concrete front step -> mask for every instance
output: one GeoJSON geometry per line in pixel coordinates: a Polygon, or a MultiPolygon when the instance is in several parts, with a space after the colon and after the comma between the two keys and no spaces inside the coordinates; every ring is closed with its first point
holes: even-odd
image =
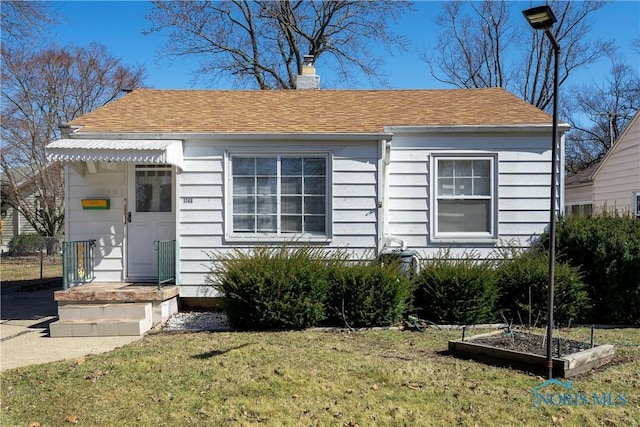
{"type": "Polygon", "coordinates": [[[144,319],[97,320],[88,321],[78,320],[59,320],[50,324],[50,337],[78,337],[101,336],[139,336],[150,330],[152,326],[150,318],[144,319]]]}
{"type": "Polygon", "coordinates": [[[143,302],[141,303],[106,303],[94,304],[72,303],[58,303],[58,316],[60,321],[83,321],[88,322],[102,320],[131,320],[146,319],[151,321],[153,317],[152,302],[143,302]]]}

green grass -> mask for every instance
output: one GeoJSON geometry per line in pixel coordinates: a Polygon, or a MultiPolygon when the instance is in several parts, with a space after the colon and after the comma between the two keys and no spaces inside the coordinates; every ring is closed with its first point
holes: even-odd
{"type": "MultiPolygon", "coordinates": [[[[430,329],[424,332],[370,331],[353,333],[304,331],[289,332],[152,334],[138,342],[105,354],[89,356],[83,361],[61,362],[11,370],[2,374],[2,426],[25,426],[35,421],[42,426],[70,425],[64,421],[69,416],[78,416],[79,425],[102,426],[264,425],[275,426],[324,425],[332,426],[379,425],[439,426],[586,425],[640,426],[640,329],[598,330],[597,341],[617,344],[615,360],[610,366],[573,380],[573,387],[578,391],[624,393],[628,401],[625,407],[533,407],[532,389],[545,379],[521,372],[454,358],[444,353],[448,339],[460,338],[460,332],[430,329]]],[[[588,329],[572,329],[563,335],[588,340],[588,329]]]]}

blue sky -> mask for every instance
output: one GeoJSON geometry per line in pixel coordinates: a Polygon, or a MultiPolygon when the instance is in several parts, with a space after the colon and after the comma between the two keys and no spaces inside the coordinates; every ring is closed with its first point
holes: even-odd
{"type": "MultiPolygon", "coordinates": [[[[50,39],[58,44],[84,46],[92,42],[103,43],[111,54],[119,58],[126,64],[140,64],[145,66],[147,71],[146,85],[153,88],[172,89],[208,88],[204,81],[193,85],[192,72],[197,68],[197,60],[178,59],[172,62],[165,58],[159,58],[158,53],[164,45],[164,34],[143,35],[142,31],[150,26],[144,16],[151,10],[151,3],[144,1],[76,1],[54,3],[61,23],[49,32],[50,39]]],[[[398,22],[396,31],[406,36],[411,44],[405,53],[388,58],[385,70],[392,88],[400,89],[411,88],[444,88],[449,87],[432,78],[425,63],[420,56],[421,49],[436,42],[439,30],[434,23],[434,18],[440,9],[440,2],[415,2],[416,11],[408,13],[398,22]]],[[[628,1],[615,1],[606,5],[593,16],[594,24],[591,36],[613,38],[630,64],[640,71],[640,54],[631,47],[632,40],[640,38],[640,0],[628,1]]],[[[601,82],[608,72],[608,61],[603,61],[573,75],[570,79],[572,84],[592,81],[601,82]]],[[[531,3],[527,1],[513,8],[514,12],[543,3],[543,1],[531,3]]],[[[328,71],[320,69],[319,60],[318,71],[323,82],[332,81],[328,71]]],[[[230,83],[221,81],[211,88],[232,89],[230,83]]],[[[513,17],[522,20],[522,31],[528,31],[528,25],[522,17],[513,17]]],[[[362,80],[360,88],[370,88],[369,82],[362,80]]]]}

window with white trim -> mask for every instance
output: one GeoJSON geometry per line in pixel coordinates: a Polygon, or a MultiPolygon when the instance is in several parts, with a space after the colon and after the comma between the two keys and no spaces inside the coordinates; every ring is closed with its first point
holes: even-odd
{"type": "Polygon", "coordinates": [[[640,220],[640,192],[636,192],[635,194],[634,192],[633,205],[633,206],[636,218],[639,218],[640,220]]]}
{"type": "Polygon", "coordinates": [[[257,156],[235,155],[230,156],[231,165],[232,233],[237,236],[269,236],[284,237],[297,235],[320,236],[327,236],[328,189],[327,156],[317,155],[261,155],[257,156]]]}
{"type": "Polygon", "coordinates": [[[434,156],[434,212],[433,217],[434,225],[433,232],[435,238],[495,238],[495,202],[496,194],[494,174],[495,157],[470,157],[434,156]]]}

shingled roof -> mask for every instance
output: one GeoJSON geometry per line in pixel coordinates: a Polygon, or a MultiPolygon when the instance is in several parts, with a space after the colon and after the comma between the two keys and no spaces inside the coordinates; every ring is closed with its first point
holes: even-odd
{"type": "Polygon", "coordinates": [[[116,133],[327,133],[382,133],[385,126],[507,126],[551,124],[551,116],[501,88],[482,89],[424,90],[295,90],[261,91],[179,90],[138,89],[117,100],[72,121],[68,125],[80,127],[79,132],[116,133]]]}

